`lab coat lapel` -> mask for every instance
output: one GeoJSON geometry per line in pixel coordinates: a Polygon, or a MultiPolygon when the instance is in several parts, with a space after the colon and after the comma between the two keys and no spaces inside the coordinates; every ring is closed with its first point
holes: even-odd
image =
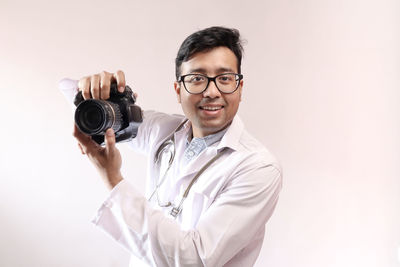
{"type": "Polygon", "coordinates": [[[175,132],[176,152],[174,163],[176,170],[174,173],[175,179],[176,183],[177,182],[191,174],[196,173],[214,156],[215,156],[217,151],[215,147],[208,147],[203,151],[195,158],[190,161],[189,163],[185,164],[183,160],[184,160],[184,152],[186,148],[186,142],[188,134],[191,128],[189,124],[186,124],[184,128],[179,131],[175,132]]]}
{"type": "MultiPolygon", "coordinates": [[[[174,178],[175,182],[178,182],[184,178],[188,175],[194,172],[195,172],[201,168],[197,166],[197,160],[195,159],[188,163],[190,164],[184,164],[183,159],[183,155],[186,148],[186,142],[188,133],[190,129],[189,125],[183,129],[175,133],[175,142],[176,151],[174,163],[174,178]],[[196,164],[192,163],[196,161],[196,164]]],[[[198,156],[200,157],[204,154],[205,150],[198,156]]]]}

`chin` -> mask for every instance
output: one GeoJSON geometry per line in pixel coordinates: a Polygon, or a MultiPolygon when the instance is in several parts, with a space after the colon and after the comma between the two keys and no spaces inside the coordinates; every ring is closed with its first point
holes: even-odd
{"type": "Polygon", "coordinates": [[[229,126],[229,123],[223,122],[217,122],[207,121],[209,122],[201,123],[201,126],[199,127],[202,131],[206,135],[212,134],[220,131],[227,127],[228,124],[229,126]]]}

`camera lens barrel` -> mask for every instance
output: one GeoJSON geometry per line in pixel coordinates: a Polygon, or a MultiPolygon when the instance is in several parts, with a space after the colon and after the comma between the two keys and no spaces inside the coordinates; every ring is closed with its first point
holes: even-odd
{"type": "Polygon", "coordinates": [[[108,128],[112,128],[116,132],[120,129],[123,123],[122,117],[119,106],[116,104],[108,101],[92,99],[88,99],[80,103],[77,107],[75,113],[75,122],[78,128],[84,133],[89,135],[93,135],[104,134],[108,128]]]}

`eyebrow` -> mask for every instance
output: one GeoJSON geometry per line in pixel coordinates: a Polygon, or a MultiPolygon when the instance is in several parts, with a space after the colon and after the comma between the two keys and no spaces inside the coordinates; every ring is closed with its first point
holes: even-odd
{"type": "MultiPolygon", "coordinates": [[[[189,73],[197,73],[206,74],[207,72],[207,70],[203,68],[194,68],[196,69],[191,69],[190,68],[189,73]]],[[[221,67],[217,69],[216,72],[217,73],[232,72],[233,74],[234,70],[230,68],[221,67]]]]}

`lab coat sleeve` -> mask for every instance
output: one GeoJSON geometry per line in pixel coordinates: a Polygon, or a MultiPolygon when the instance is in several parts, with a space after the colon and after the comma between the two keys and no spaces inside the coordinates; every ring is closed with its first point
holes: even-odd
{"type": "Polygon", "coordinates": [[[139,125],[137,136],[129,142],[130,147],[137,152],[142,154],[149,155],[151,149],[156,146],[159,139],[164,139],[173,132],[175,128],[182,120],[184,116],[178,115],[168,115],[164,113],[158,112],[151,110],[147,110],[143,112],[143,122],[139,125]]]}
{"type": "Polygon", "coordinates": [[[195,229],[184,231],[176,221],[164,215],[161,211],[151,208],[145,198],[131,185],[126,181],[121,182],[112,192],[110,196],[100,209],[94,222],[132,253],[153,265],[160,266],[223,266],[253,240],[271,216],[276,204],[281,186],[281,172],[271,164],[238,174],[224,188],[200,219],[195,229]]]}

